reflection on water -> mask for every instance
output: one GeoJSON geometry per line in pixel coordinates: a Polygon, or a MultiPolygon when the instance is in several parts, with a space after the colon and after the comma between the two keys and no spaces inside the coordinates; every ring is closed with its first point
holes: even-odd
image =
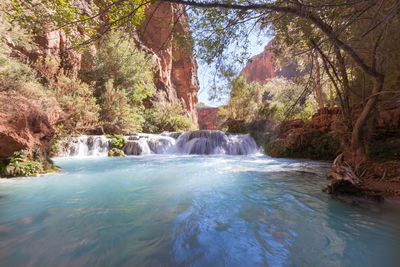
{"type": "Polygon", "coordinates": [[[333,198],[320,191],[327,182],[323,176],[328,170],[329,164],[306,161],[276,160],[264,157],[216,156],[211,157],[195,156],[152,156],[111,159],[107,158],[57,159],[56,163],[66,170],[62,173],[38,178],[6,179],[0,180],[0,266],[177,266],[398,266],[400,246],[400,212],[387,205],[349,199],[333,198]]]}

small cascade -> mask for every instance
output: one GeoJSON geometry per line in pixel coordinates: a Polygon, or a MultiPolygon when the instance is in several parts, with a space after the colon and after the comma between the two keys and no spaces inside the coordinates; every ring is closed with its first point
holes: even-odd
{"type": "Polygon", "coordinates": [[[126,136],[127,141],[123,148],[126,155],[135,155],[156,154],[173,154],[175,150],[175,139],[171,137],[166,135],[146,134],[135,134],[130,136],[126,136]]]}
{"type": "MultiPolygon", "coordinates": [[[[219,131],[203,130],[199,131],[194,131],[179,133],[147,134],[133,134],[129,136],[125,136],[126,142],[122,149],[126,155],[166,154],[195,154],[204,155],[215,154],[244,155],[255,154],[259,152],[258,148],[253,138],[247,134],[232,134],[219,131]]],[[[103,136],[85,136],[73,137],[64,142],[64,149],[57,154],[60,156],[106,156],[110,148],[110,140],[103,136]]]]}
{"type": "Polygon", "coordinates": [[[177,147],[179,152],[185,154],[218,154],[241,155],[255,154],[259,151],[253,138],[248,134],[231,134],[218,131],[202,130],[200,131],[186,132],[179,136],[177,140],[177,147]]]}
{"type": "Polygon", "coordinates": [[[61,143],[64,143],[62,150],[58,152],[58,156],[104,156],[108,154],[109,148],[109,140],[104,136],[90,136],[84,135],[77,137],[73,137],[61,143]]]}

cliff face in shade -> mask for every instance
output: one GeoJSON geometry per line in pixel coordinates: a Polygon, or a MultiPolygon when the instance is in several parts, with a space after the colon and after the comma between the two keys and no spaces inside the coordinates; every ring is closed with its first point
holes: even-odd
{"type": "Polygon", "coordinates": [[[197,63],[194,57],[192,45],[186,42],[181,40],[180,36],[186,37],[191,35],[187,15],[184,6],[171,3],[155,3],[148,8],[146,12],[146,19],[143,23],[139,32],[139,37],[140,43],[147,50],[155,55],[158,63],[158,70],[154,73],[155,83],[158,90],[162,90],[166,92],[170,102],[180,101],[187,112],[192,121],[197,125],[197,115],[195,107],[197,100],[197,93],[199,89],[199,84],[197,74],[197,63]]]}
{"type": "Polygon", "coordinates": [[[38,146],[48,152],[50,151],[52,138],[54,134],[54,130],[49,123],[47,115],[26,98],[19,96],[12,96],[4,94],[0,94],[0,159],[4,159],[13,155],[14,152],[22,149],[30,151],[33,147],[38,146]]]}
{"type": "Polygon", "coordinates": [[[215,107],[203,107],[201,108],[197,108],[198,122],[200,131],[201,130],[216,130],[218,129],[219,119],[218,114],[219,110],[218,107],[214,108],[215,107]]]}
{"type": "Polygon", "coordinates": [[[289,79],[293,79],[302,75],[296,70],[296,63],[290,63],[280,68],[277,66],[274,51],[273,52],[274,41],[272,40],[265,47],[263,52],[249,59],[245,67],[241,72],[246,75],[248,82],[257,82],[261,84],[265,84],[271,79],[275,77],[283,77],[289,79]]]}

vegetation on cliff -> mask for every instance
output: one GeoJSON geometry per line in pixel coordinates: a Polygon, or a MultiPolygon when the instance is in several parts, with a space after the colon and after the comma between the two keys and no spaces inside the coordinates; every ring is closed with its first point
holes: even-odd
{"type": "MultiPolygon", "coordinates": [[[[63,45],[69,45],[83,37],[91,41],[90,45],[80,47],[78,51],[82,56],[78,76],[67,72],[64,57],[52,54],[45,56],[35,57],[39,48],[35,35],[40,35],[49,28],[70,22],[75,19],[85,19],[77,9],[66,2],[46,1],[33,5],[23,2],[6,1],[1,5],[0,24],[0,48],[0,63],[1,91],[24,96],[30,99],[48,114],[50,121],[57,129],[71,133],[89,133],[126,134],[143,131],[143,127],[151,128],[151,123],[146,107],[165,105],[177,112],[160,113],[156,108],[152,108],[153,117],[170,116],[164,119],[174,122],[166,125],[165,130],[161,124],[155,125],[153,131],[176,130],[186,130],[194,127],[184,111],[175,104],[161,103],[159,97],[152,98],[156,91],[153,79],[155,64],[153,57],[137,47],[132,36],[135,26],[143,20],[145,4],[139,3],[126,3],[125,10],[115,10],[110,6],[109,18],[114,29],[118,24],[111,14],[115,11],[117,17],[125,14],[129,8],[138,8],[129,18],[132,28],[125,30],[121,28],[112,31],[109,29],[101,34],[102,38],[89,39],[98,32],[92,29],[101,22],[97,20],[82,24],[89,33],[79,34],[72,31],[63,45]],[[45,28],[38,28],[37,20],[44,20],[50,22],[45,28]]],[[[91,13],[103,9],[102,4],[90,7],[91,13]]],[[[69,26],[62,30],[73,29],[69,26]]],[[[163,101],[168,102],[164,97],[163,101]]]]}

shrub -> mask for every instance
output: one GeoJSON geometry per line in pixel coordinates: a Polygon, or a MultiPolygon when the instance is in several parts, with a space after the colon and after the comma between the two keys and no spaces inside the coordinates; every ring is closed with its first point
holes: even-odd
{"type": "Polygon", "coordinates": [[[9,160],[9,162],[5,167],[3,162],[3,172],[5,176],[27,176],[36,175],[43,172],[44,170],[42,163],[39,161],[29,160],[27,151],[21,150],[23,151],[18,151],[14,153],[13,157],[9,160]]]}
{"type": "Polygon", "coordinates": [[[185,112],[180,103],[171,103],[167,101],[165,95],[162,93],[158,93],[156,100],[153,103],[153,107],[149,109],[145,110],[144,116],[145,120],[143,127],[144,132],[153,133],[160,133],[166,131],[172,132],[181,131],[187,131],[196,129],[194,125],[185,112]]]}
{"type": "Polygon", "coordinates": [[[77,80],[72,80],[61,74],[57,82],[51,84],[51,88],[54,90],[58,103],[66,115],[63,122],[65,127],[72,131],[79,132],[85,132],[94,129],[98,126],[98,117],[99,107],[96,103],[96,99],[93,95],[93,91],[88,85],[77,80]]]}
{"type": "Polygon", "coordinates": [[[144,120],[142,116],[141,107],[131,106],[127,93],[123,90],[118,90],[113,87],[113,80],[108,80],[105,91],[100,103],[101,109],[100,114],[100,118],[102,126],[104,132],[110,134],[130,134],[133,132],[138,132],[142,130],[142,125],[144,120]]]}
{"type": "Polygon", "coordinates": [[[367,155],[370,160],[383,161],[400,160],[400,139],[394,138],[386,138],[388,139],[381,140],[369,145],[367,149],[367,155]]]}
{"type": "Polygon", "coordinates": [[[110,143],[111,147],[111,148],[122,149],[126,142],[126,140],[124,136],[118,135],[107,135],[107,138],[111,139],[110,143]]]}
{"type": "Polygon", "coordinates": [[[293,144],[286,139],[280,139],[274,140],[265,146],[265,151],[267,155],[274,157],[304,158],[312,159],[317,160],[334,160],[342,151],[338,138],[334,136],[324,132],[318,131],[314,131],[296,136],[296,142],[293,144]]]}
{"type": "Polygon", "coordinates": [[[153,72],[154,62],[151,56],[146,55],[144,51],[135,48],[135,43],[128,35],[122,32],[117,32],[113,31],[96,43],[96,53],[92,53],[89,49],[83,55],[83,67],[80,73],[83,81],[91,82],[95,81],[96,93],[96,97],[100,97],[105,93],[108,81],[113,79],[113,85],[116,90],[123,90],[130,101],[134,104],[140,103],[148,97],[152,96],[154,88],[153,77],[153,72]]]}

